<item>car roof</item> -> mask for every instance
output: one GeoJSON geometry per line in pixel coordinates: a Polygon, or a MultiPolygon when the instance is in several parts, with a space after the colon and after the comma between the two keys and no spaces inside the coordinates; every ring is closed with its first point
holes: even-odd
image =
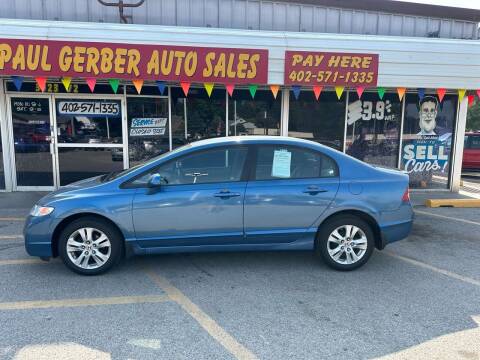
{"type": "Polygon", "coordinates": [[[285,143],[312,146],[318,146],[325,147],[320,144],[316,142],[308,140],[298,138],[283,136],[249,135],[251,136],[234,136],[222,137],[207,139],[196,141],[191,143],[192,148],[195,147],[201,147],[211,145],[217,145],[237,143],[267,143],[271,142],[276,143],[285,143]]]}

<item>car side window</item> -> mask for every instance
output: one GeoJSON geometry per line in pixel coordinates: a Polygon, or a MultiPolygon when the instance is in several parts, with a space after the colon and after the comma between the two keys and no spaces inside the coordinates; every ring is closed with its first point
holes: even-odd
{"type": "Polygon", "coordinates": [[[246,147],[230,147],[228,148],[213,149],[192,153],[172,160],[153,169],[132,181],[130,185],[136,187],[146,185],[153,174],[157,173],[161,175],[166,185],[180,185],[197,184],[221,182],[233,182],[241,180],[242,173],[248,151],[246,147]]]}
{"type": "Polygon", "coordinates": [[[334,177],[338,176],[338,169],[334,160],[327,156],[317,152],[297,147],[278,145],[270,146],[259,146],[257,152],[257,161],[255,167],[255,180],[261,180],[284,179],[296,179],[322,177],[334,177]]]}
{"type": "Polygon", "coordinates": [[[470,142],[470,147],[468,148],[475,149],[480,149],[480,136],[472,136],[470,142]]]}
{"type": "Polygon", "coordinates": [[[465,136],[464,139],[464,149],[469,149],[469,136],[465,136]]]}

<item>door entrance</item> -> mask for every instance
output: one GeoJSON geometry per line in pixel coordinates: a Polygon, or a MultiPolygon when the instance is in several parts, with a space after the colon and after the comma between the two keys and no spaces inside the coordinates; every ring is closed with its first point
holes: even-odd
{"type": "Polygon", "coordinates": [[[56,185],[54,173],[55,158],[54,153],[55,149],[54,144],[53,127],[51,121],[51,98],[48,96],[10,96],[8,100],[10,107],[14,154],[14,189],[19,190],[53,190],[56,185]]]}

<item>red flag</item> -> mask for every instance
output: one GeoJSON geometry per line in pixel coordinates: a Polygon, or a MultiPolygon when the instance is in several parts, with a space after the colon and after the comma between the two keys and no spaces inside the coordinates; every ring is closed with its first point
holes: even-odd
{"type": "Polygon", "coordinates": [[[317,85],[313,86],[313,91],[317,100],[318,100],[323,88],[323,86],[320,86],[317,85]]]}
{"type": "Polygon", "coordinates": [[[437,94],[439,98],[439,101],[442,102],[445,94],[446,93],[446,89],[444,88],[441,88],[437,89],[437,94]]]}
{"type": "Polygon", "coordinates": [[[227,91],[230,96],[233,96],[233,93],[235,85],[233,84],[226,84],[225,86],[227,91]]]}
{"type": "Polygon", "coordinates": [[[185,95],[186,96],[188,96],[189,89],[190,87],[190,83],[188,82],[180,82],[180,84],[182,88],[185,95]]]}
{"type": "Polygon", "coordinates": [[[92,93],[94,92],[94,90],[96,83],[96,79],[94,78],[87,78],[86,81],[87,84],[92,93]]]}
{"type": "Polygon", "coordinates": [[[359,98],[360,99],[365,89],[364,87],[357,87],[356,90],[357,94],[359,98]]]}
{"type": "Polygon", "coordinates": [[[474,95],[468,95],[468,105],[469,107],[473,105],[474,101],[474,95]]]}
{"type": "Polygon", "coordinates": [[[36,77],[35,79],[41,91],[44,92],[46,88],[47,77],[36,77]]]}

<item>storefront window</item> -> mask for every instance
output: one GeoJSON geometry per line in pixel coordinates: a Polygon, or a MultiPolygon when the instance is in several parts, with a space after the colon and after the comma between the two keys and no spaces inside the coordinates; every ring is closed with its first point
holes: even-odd
{"type": "Polygon", "coordinates": [[[293,96],[290,96],[289,125],[289,136],[312,140],[342,151],[343,147],[345,112],[345,101],[339,101],[335,93],[329,92],[322,93],[318,101],[312,91],[302,91],[297,101],[293,96]]]}
{"type": "Polygon", "coordinates": [[[280,135],[281,103],[281,93],[279,92],[275,100],[270,90],[257,90],[253,100],[249,90],[236,89],[233,93],[233,95],[229,100],[229,109],[228,113],[229,119],[228,123],[230,136],[245,135],[280,135]]]}
{"type": "Polygon", "coordinates": [[[407,171],[410,177],[410,188],[448,188],[448,183],[452,145],[452,137],[455,123],[457,102],[457,96],[451,95],[446,95],[441,103],[436,95],[425,95],[421,101],[417,94],[408,94],[406,98],[404,127],[403,128],[402,157],[402,168],[407,171]]]}
{"type": "Polygon", "coordinates": [[[182,89],[174,87],[171,90],[172,112],[172,138],[173,148],[178,147],[190,142],[210,138],[225,136],[226,94],[225,90],[215,88],[209,98],[204,88],[191,88],[186,98],[182,89]]]}
{"type": "Polygon", "coordinates": [[[3,160],[2,134],[1,127],[0,130],[0,189],[5,189],[5,174],[3,160]]]}
{"type": "Polygon", "coordinates": [[[59,148],[58,158],[60,171],[60,185],[62,186],[87,178],[96,176],[114,171],[118,171],[123,169],[123,163],[115,160],[115,152],[122,149],[112,148],[72,148],[59,148]]]}
{"type": "Polygon", "coordinates": [[[58,143],[65,143],[100,144],[105,143],[122,143],[122,137],[121,103],[119,100],[103,99],[70,99],[56,98],[57,123],[58,143]]]}
{"type": "Polygon", "coordinates": [[[347,124],[346,153],[368,163],[394,168],[398,168],[399,140],[400,142],[401,117],[402,105],[397,94],[385,94],[381,100],[377,93],[364,93],[360,100],[356,93],[351,92],[349,95],[349,101],[347,113],[347,124]]]}
{"type": "MultiPolygon", "coordinates": [[[[130,167],[145,161],[152,157],[169,151],[168,107],[168,98],[152,97],[128,97],[127,102],[127,110],[129,150],[130,167]]],[[[119,161],[123,159],[122,149],[117,149],[118,156],[114,157],[119,161]]]]}

